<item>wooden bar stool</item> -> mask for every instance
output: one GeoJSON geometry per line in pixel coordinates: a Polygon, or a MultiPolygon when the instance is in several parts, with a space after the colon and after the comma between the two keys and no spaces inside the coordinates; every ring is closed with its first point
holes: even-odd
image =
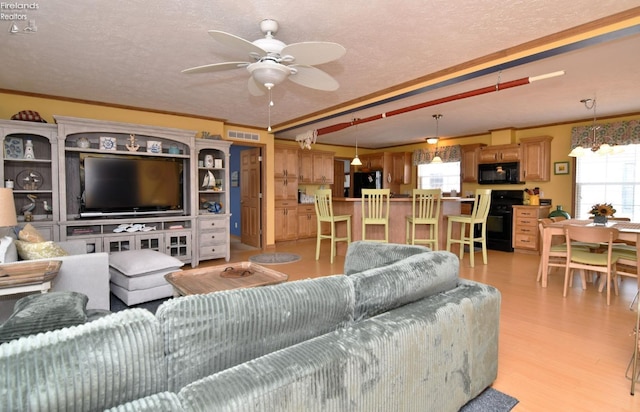
{"type": "Polygon", "coordinates": [[[434,250],[438,249],[439,218],[442,194],[441,189],[413,189],[412,194],[412,215],[406,217],[406,243],[414,245],[422,243],[429,245],[434,250]],[[416,238],[416,225],[426,225],[429,237],[425,238],[416,238]]]}
{"type": "Polygon", "coordinates": [[[382,242],[388,242],[389,236],[389,213],[390,189],[362,189],[362,240],[366,240],[382,242]],[[384,225],[384,239],[367,239],[366,232],[367,225],[384,225]]]}
{"type": "Polygon", "coordinates": [[[451,250],[451,244],[454,243],[460,244],[459,256],[462,261],[464,254],[464,246],[468,245],[470,256],[470,266],[474,268],[474,242],[480,242],[482,250],[483,264],[487,265],[486,230],[486,223],[491,201],[491,189],[477,189],[475,193],[475,200],[471,215],[456,215],[448,216],[447,244],[446,248],[448,252],[451,250]],[[452,224],[456,222],[461,224],[460,239],[452,239],[452,224]],[[479,236],[475,235],[475,224],[481,224],[479,236]],[[469,230],[467,236],[467,225],[469,230]]]}
{"type": "Polygon", "coordinates": [[[320,189],[315,191],[315,207],[317,218],[317,233],[316,256],[316,260],[319,259],[321,239],[331,239],[331,263],[333,263],[336,252],[336,242],[346,241],[348,246],[351,242],[351,215],[342,215],[334,216],[332,205],[332,191],[329,189],[320,189]],[[336,230],[336,223],[345,222],[347,237],[337,237],[336,230]],[[326,235],[322,233],[322,222],[330,223],[330,234],[326,235]]]}

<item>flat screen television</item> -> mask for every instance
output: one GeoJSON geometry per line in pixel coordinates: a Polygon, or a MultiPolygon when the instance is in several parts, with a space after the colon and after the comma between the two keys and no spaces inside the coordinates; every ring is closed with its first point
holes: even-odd
{"type": "Polygon", "coordinates": [[[80,156],[80,171],[82,198],[81,217],[88,217],[118,215],[157,214],[169,213],[174,214],[183,214],[183,164],[181,159],[147,157],[119,155],[85,154],[80,156]]]}

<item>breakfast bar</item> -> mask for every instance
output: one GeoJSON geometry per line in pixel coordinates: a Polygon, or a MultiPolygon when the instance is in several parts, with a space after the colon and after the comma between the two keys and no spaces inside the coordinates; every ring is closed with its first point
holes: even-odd
{"type": "MultiPolygon", "coordinates": [[[[406,227],[405,218],[412,214],[412,197],[392,197],[390,201],[389,222],[389,243],[406,243],[406,227]]],[[[352,241],[362,240],[362,227],[361,223],[362,213],[361,198],[337,198],[333,197],[333,211],[335,215],[352,215],[352,241]]],[[[463,213],[463,204],[472,206],[474,198],[443,197],[441,205],[438,236],[439,250],[446,250],[447,222],[446,215],[458,215],[463,213]]],[[[384,230],[382,226],[377,227],[373,226],[367,229],[367,236],[373,239],[384,238],[384,230]]],[[[337,244],[339,255],[345,255],[346,245],[342,242],[337,244]]],[[[338,236],[343,236],[346,231],[344,225],[338,225],[338,236]]],[[[428,230],[425,226],[416,227],[416,233],[422,236],[422,232],[428,230]]],[[[457,253],[459,249],[455,244],[452,248],[452,252],[457,253]]],[[[459,230],[458,225],[454,225],[454,230],[459,230]]],[[[464,213],[469,213],[470,207],[464,213]]]]}

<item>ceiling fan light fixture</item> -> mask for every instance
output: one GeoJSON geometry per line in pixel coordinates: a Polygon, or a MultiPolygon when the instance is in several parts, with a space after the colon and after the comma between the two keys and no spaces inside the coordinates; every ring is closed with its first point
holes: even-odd
{"type": "Polygon", "coordinates": [[[271,87],[280,84],[286,80],[290,73],[290,69],[286,66],[276,63],[268,61],[263,61],[250,64],[247,68],[253,77],[258,83],[267,87],[267,83],[271,85],[271,87]]]}
{"type": "Polygon", "coordinates": [[[429,144],[437,144],[439,140],[439,138],[437,137],[430,137],[426,139],[426,142],[429,144]]]}

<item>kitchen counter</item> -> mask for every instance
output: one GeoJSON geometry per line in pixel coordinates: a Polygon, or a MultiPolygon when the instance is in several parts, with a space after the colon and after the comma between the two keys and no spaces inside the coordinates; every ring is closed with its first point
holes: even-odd
{"type": "MultiPolygon", "coordinates": [[[[405,217],[412,214],[412,197],[392,197],[390,201],[389,224],[389,242],[406,244],[406,221],[405,217]]],[[[352,227],[352,241],[362,240],[362,225],[361,221],[362,213],[361,198],[341,198],[333,197],[333,210],[335,215],[351,215],[352,227]]],[[[443,197],[441,205],[439,228],[439,250],[446,250],[447,220],[445,216],[461,214],[461,207],[463,203],[473,203],[475,198],[443,197]]],[[[375,239],[384,237],[384,226],[372,226],[367,228],[368,237],[375,239]]],[[[423,225],[416,227],[417,237],[425,237],[427,227],[423,225]]],[[[338,247],[338,253],[343,255],[346,251],[345,243],[339,242],[338,247]]],[[[346,228],[342,225],[338,225],[338,236],[346,236],[346,228]]],[[[452,252],[458,253],[457,245],[452,248],[452,252]]],[[[455,224],[454,232],[460,228],[455,224]]]]}

